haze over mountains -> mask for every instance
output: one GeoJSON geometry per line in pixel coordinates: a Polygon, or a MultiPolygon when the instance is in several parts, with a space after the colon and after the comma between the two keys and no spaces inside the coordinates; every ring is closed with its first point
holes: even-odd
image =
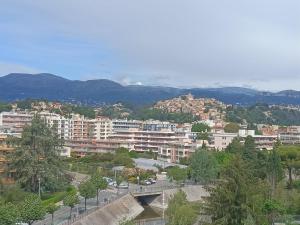
{"type": "Polygon", "coordinates": [[[57,100],[67,102],[74,102],[93,105],[109,104],[119,102],[124,102],[137,105],[143,105],[152,104],[159,100],[171,98],[184,94],[191,93],[197,97],[212,97],[229,104],[249,105],[257,103],[280,104],[300,104],[300,91],[286,90],[275,93],[271,92],[263,92],[252,89],[236,87],[210,88],[200,88],[184,89],[168,87],[160,87],[136,85],[125,86],[113,81],[104,79],[83,81],[74,80],[70,80],[51,74],[44,73],[40,74],[29,74],[13,73],[0,78],[0,101],[12,101],[30,98],[39,99],[57,100]]]}

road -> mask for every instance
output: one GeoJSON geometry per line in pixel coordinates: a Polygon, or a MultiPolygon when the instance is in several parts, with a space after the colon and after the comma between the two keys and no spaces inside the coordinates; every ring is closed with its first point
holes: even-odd
{"type": "MultiPolygon", "coordinates": [[[[112,188],[102,191],[99,192],[99,197],[100,207],[104,205],[105,205],[106,201],[104,200],[106,199],[110,201],[124,195],[125,194],[129,192],[133,193],[140,192],[151,192],[152,190],[156,190],[164,188],[169,189],[172,184],[173,183],[171,183],[167,181],[157,181],[157,183],[152,185],[144,186],[139,185],[135,184],[129,184],[129,188],[127,189],[122,189],[112,188]]],[[[70,207],[62,206],[59,210],[55,212],[54,217],[54,224],[57,225],[61,224],[67,221],[69,217],[70,213],[70,207]]],[[[80,197],[80,204],[73,208],[72,213],[72,218],[76,217],[84,212],[84,198],[80,197]]],[[[51,215],[47,214],[44,220],[40,221],[34,223],[34,225],[51,225],[51,215]]],[[[89,210],[97,207],[97,206],[96,196],[95,198],[87,200],[87,209],[89,210]]]]}
{"type": "MultiPolygon", "coordinates": [[[[55,212],[54,217],[54,224],[57,225],[63,223],[63,222],[68,220],[70,213],[70,207],[62,206],[61,207],[61,208],[55,212]]],[[[117,197],[117,195],[115,190],[107,190],[99,192],[99,198],[100,206],[105,204],[105,199],[106,199],[110,200],[117,197]]],[[[79,204],[73,208],[72,213],[72,218],[75,217],[84,212],[84,198],[80,197],[80,204],[79,204]]],[[[34,223],[34,225],[51,225],[51,215],[47,214],[44,220],[40,221],[34,223]]],[[[97,207],[97,203],[96,198],[92,198],[94,199],[88,199],[87,202],[87,209],[91,209],[97,207]]]]}

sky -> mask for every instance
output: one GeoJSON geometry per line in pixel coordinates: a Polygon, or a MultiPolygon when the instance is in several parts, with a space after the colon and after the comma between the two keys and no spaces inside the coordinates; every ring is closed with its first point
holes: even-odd
{"type": "Polygon", "coordinates": [[[73,80],[110,79],[125,85],[130,84],[155,85],[179,87],[214,87],[235,86],[248,87],[263,90],[276,90],[291,89],[300,90],[300,0],[165,0],[17,0],[0,0],[0,76],[15,72],[30,73],[52,73],[73,80]]]}

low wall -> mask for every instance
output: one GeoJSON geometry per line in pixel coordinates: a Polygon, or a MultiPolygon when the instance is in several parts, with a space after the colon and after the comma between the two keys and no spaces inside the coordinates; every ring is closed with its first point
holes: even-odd
{"type": "Polygon", "coordinates": [[[132,219],[139,215],[144,209],[131,194],[127,194],[119,199],[95,211],[76,222],[72,224],[75,225],[118,225],[120,221],[121,221],[125,218],[130,219],[132,219]]]}

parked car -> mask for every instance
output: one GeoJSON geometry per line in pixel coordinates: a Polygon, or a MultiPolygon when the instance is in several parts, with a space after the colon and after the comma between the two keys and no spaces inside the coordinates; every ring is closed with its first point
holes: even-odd
{"type": "Polygon", "coordinates": [[[128,183],[126,182],[122,182],[119,184],[119,188],[124,189],[128,189],[129,187],[128,183]]]}
{"type": "Polygon", "coordinates": [[[148,180],[144,180],[142,183],[142,184],[147,185],[151,185],[152,183],[148,180]]]}
{"type": "Polygon", "coordinates": [[[147,180],[151,182],[151,184],[155,184],[156,182],[156,180],[152,178],[150,178],[147,180]]]}
{"type": "Polygon", "coordinates": [[[110,186],[117,187],[117,185],[116,181],[111,181],[111,182],[107,184],[110,186]]]}

